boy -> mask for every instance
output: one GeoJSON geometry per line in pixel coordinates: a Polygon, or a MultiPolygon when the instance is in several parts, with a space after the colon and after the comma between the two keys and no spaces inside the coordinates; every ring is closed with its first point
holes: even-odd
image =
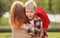
{"type": "MultiPolygon", "coordinates": [[[[32,38],[36,38],[37,35],[39,35],[38,37],[40,38],[42,38],[42,33],[43,33],[42,26],[41,26],[43,24],[39,25],[40,22],[39,21],[36,21],[36,18],[38,20],[38,17],[35,15],[36,7],[37,7],[36,3],[34,1],[28,1],[25,3],[25,11],[26,11],[26,15],[29,21],[28,22],[30,22],[31,25],[30,25],[32,27],[33,24],[33,28],[28,27],[27,31],[30,33],[30,31],[33,32],[31,34],[33,34],[33,37],[32,38]],[[35,22],[34,22],[35,19],[35,22]],[[34,24],[34,23],[36,23],[34,24]],[[35,25],[36,24],[36,25],[35,25]],[[41,26],[41,27],[40,26],[41,26]],[[36,36],[35,35],[36,35],[36,36]]],[[[39,19],[40,21],[41,19],[39,19]]]]}
{"type": "Polygon", "coordinates": [[[39,34],[41,27],[41,20],[39,19],[35,20],[34,21],[34,27],[31,23],[28,27],[29,27],[27,31],[28,31],[29,34],[34,35],[39,35],[39,34]],[[34,28],[34,30],[32,31],[29,29],[34,28]]]}

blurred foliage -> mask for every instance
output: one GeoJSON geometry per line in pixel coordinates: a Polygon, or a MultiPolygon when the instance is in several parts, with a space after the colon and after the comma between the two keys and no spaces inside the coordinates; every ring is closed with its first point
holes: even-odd
{"type": "MultiPolygon", "coordinates": [[[[39,6],[45,9],[48,13],[59,14],[60,14],[60,0],[35,0],[38,6],[39,6]]],[[[11,4],[15,1],[18,1],[16,0],[0,0],[0,18],[5,12],[10,11],[11,4]]],[[[24,3],[29,0],[18,0],[21,1],[24,3]]]]}
{"type": "MultiPolygon", "coordinates": [[[[36,3],[37,3],[37,5],[45,9],[44,10],[46,10],[47,11],[47,13],[52,13],[52,14],[60,14],[60,0],[35,0],[36,3]]],[[[3,22],[6,23],[5,25],[7,25],[7,23],[1,20],[4,20],[5,18],[3,19],[1,18],[3,14],[4,14],[5,12],[10,11],[11,6],[14,1],[17,1],[17,0],[0,0],[0,24],[2,24],[3,22]]],[[[22,1],[24,3],[29,0],[18,0],[18,1],[22,1]]],[[[51,23],[53,25],[54,23],[51,23]]],[[[8,25],[9,25],[9,24],[8,25]]]]}
{"type": "Polygon", "coordinates": [[[43,7],[48,13],[59,14],[60,14],[60,0],[36,0],[38,6],[43,7]]]}
{"type": "Polygon", "coordinates": [[[5,3],[0,0],[0,18],[2,16],[3,12],[7,11],[6,10],[5,7],[5,3]]]}

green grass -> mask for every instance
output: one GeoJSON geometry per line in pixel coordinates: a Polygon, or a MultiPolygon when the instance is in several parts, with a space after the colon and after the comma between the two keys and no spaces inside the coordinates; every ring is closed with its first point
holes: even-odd
{"type": "MultiPolygon", "coordinates": [[[[0,26],[9,26],[9,21],[8,20],[10,19],[2,17],[0,19],[0,26]]],[[[53,26],[60,26],[60,22],[52,22],[48,25],[53,26]]]]}
{"type": "Polygon", "coordinates": [[[9,24],[8,18],[1,17],[0,20],[0,26],[8,26],[9,24]]]}
{"type": "Polygon", "coordinates": [[[11,35],[13,34],[9,33],[0,33],[0,38],[11,38],[11,35]]]}
{"type": "MultiPolygon", "coordinates": [[[[48,38],[60,38],[60,32],[48,32],[48,38]]],[[[0,33],[0,38],[11,38],[12,34],[13,33],[0,33]]]]}
{"type": "Polygon", "coordinates": [[[60,38],[60,32],[48,32],[48,38],[60,38]]]}
{"type": "Polygon", "coordinates": [[[60,26],[60,22],[52,22],[48,25],[55,26],[60,26]]]}

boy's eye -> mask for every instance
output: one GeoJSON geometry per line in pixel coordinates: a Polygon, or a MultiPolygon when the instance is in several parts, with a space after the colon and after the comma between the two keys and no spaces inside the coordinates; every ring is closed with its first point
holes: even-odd
{"type": "Polygon", "coordinates": [[[30,13],[33,13],[33,11],[30,11],[30,13]]]}
{"type": "Polygon", "coordinates": [[[28,11],[25,12],[28,13],[28,11]]]}

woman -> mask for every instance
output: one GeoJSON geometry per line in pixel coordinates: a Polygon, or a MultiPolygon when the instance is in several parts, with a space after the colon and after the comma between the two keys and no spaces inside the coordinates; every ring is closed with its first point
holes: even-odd
{"type": "Polygon", "coordinates": [[[27,28],[27,24],[26,26],[27,21],[26,16],[24,12],[25,12],[24,9],[23,3],[18,1],[17,1],[13,3],[11,7],[9,20],[12,30],[12,38],[32,38],[31,35],[28,34],[26,30],[27,28]]]}

